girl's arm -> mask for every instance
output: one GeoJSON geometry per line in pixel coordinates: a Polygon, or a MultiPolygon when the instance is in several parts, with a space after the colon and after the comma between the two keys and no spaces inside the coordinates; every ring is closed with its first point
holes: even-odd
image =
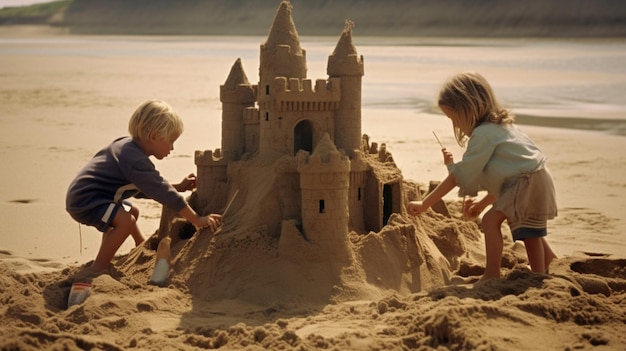
{"type": "Polygon", "coordinates": [[[407,205],[407,210],[410,215],[416,215],[420,214],[424,212],[434,204],[440,200],[456,186],[456,181],[453,173],[450,173],[440,184],[421,201],[412,201],[407,205]]]}

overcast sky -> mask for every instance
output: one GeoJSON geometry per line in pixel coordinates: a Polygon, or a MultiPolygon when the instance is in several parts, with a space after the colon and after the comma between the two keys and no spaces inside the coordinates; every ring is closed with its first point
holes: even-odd
{"type": "Polygon", "coordinates": [[[8,6],[20,6],[29,5],[37,3],[49,2],[53,0],[0,0],[0,8],[2,8],[8,6]]]}

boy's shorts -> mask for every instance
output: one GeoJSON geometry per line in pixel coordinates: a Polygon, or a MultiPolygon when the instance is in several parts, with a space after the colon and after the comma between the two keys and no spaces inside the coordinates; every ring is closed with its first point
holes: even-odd
{"type": "Polygon", "coordinates": [[[73,215],[74,219],[83,224],[94,227],[103,233],[108,230],[113,219],[120,208],[122,208],[128,212],[132,205],[131,201],[123,200],[122,204],[118,203],[114,203],[104,204],[95,208],[88,212],[80,215],[73,215]]]}

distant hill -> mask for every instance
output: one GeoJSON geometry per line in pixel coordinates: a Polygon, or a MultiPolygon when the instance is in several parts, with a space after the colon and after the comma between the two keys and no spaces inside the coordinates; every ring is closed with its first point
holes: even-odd
{"type": "MultiPolygon", "coordinates": [[[[374,0],[292,0],[294,20],[300,35],[338,35],[343,28],[346,18],[356,22],[355,33],[361,36],[448,36],[531,37],[626,37],[626,0],[374,0]]],[[[62,16],[56,15],[55,24],[69,27],[71,33],[90,34],[148,34],[169,35],[173,34],[266,35],[281,0],[71,0],[63,10],[62,16]]]]}

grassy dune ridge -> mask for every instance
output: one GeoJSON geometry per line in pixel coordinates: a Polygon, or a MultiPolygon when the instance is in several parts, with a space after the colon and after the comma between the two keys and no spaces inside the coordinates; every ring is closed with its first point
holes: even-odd
{"type": "MultiPolygon", "coordinates": [[[[626,37],[626,1],[614,0],[439,0],[292,0],[294,20],[301,35],[336,35],[341,32],[346,18],[356,22],[355,31],[364,36],[438,36],[545,37],[626,37]]],[[[64,0],[52,2],[58,5],[51,9],[49,16],[29,16],[7,13],[8,9],[0,10],[0,24],[31,23],[35,22],[65,26],[73,33],[88,34],[156,34],[160,35],[181,34],[262,35],[266,33],[280,1],[255,0],[64,0]]],[[[33,8],[40,5],[24,7],[33,8]]]]}

